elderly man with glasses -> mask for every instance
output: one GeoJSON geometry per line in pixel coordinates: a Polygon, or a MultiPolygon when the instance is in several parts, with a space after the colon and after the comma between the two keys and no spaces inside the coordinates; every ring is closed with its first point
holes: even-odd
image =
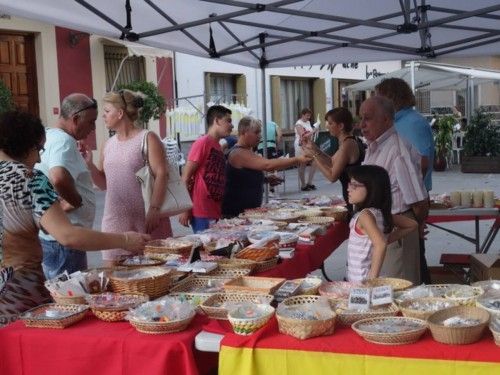
{"type": "MultiPolygon", "coordinates": [[[[96,101],[83,94],[73,93],[64,98],[61,104],[60,116],[55,126],[46,129],[46,139],[44,150],[40,151],[42,161],[34,166],[47,176],[57,192],[63,208],[74,225],[91,228],[93,224],[95,213],[95,195],[89,170],[79,150],[78,142],[85,139],[95,128],[95,122],[98,114],[96,101]]],[[[43,249],[43,268],[46,278],[51,279],[65,270],[70,273],[87,268],[87,261],[85,252],[65,247],[60,244],[52,237],[41,230],[39,234],[43,249]]]]}

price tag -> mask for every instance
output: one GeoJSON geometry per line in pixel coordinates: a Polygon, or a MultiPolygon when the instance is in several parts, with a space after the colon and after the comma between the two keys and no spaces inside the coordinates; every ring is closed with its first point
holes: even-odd
{"type": "Polygon", "coordinates": [[[348,303],[348,309],[353,310],[368,310],[370,306],[370,288],[352,288],[350,292],[348,303]]]}
{"type": "Polygon", "coordinates": [[[385,286],[375,287],[372,290],[371,297],[371,301],[373,306],[377,306],[381,305],[390,304],[393,302],[393,291],[392,287],[388,285],[383,285],[385,286]]]}

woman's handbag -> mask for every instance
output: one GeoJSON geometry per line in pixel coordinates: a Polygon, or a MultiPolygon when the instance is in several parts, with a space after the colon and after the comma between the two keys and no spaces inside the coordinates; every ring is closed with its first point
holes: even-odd
{"type": "MultiPolygon", "coordinates": [[[[186,187],[179,174],[177,166],[172,163],[168,163],[168,178],[164,200],[162,205],[159,210],[161,216],[165,217],[179,214],[192,208],[192,201],[186,187]]],[[[149,208],[154,184],[154,176],[149,165],[148,154],[148,145],[147,139],[149,132],[146,132],[143,139],[141,149],[145,165],[136,172],[136,176],[141,186],[142,194],[144,201],[146,214],[149,208]]]]}

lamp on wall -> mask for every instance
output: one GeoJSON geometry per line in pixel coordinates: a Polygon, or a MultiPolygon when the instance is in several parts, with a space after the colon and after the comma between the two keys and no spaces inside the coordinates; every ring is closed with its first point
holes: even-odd
{"type": "Polygon", "coordinates": [[[72,30],[69,34],[69,43],[72,48],[74,48],[80,41],[83,37],[88,36],[88,34],[83,32],[74,32],[72,30]]]}

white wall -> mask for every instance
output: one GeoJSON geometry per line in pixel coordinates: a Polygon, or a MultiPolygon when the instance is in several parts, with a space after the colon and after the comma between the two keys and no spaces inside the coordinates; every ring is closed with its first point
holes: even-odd
{"type": "MultiPolygon", "coordinates": [[[[242,74],[246,75],[247,99],[247,106],[253,109],[253,115],[262,118],[261,70],[224,62],[217,60],[195,57],[180,53],[176,53],[175,57],[178,97],[200,95],[204,93],[204,72],[232,74],[242,74]]],[[[343,68],[341,64],[336,64],[332,74],[325,66],[321,71],[319,66],[311,66],[284,68],[272,68],[266,70],[267,118],[270,119],[271,113],[270,76],[279,75],[279,76],[324,78],[327,101],[327,106],[332,107],[332,78],[366,80],[366,72],[373,72],[374,68],[378,73],[387,73],[401,68],[401,61],[386,61],[388,62],[359,63],[357,69],[349,68],[343,68]]]]}

